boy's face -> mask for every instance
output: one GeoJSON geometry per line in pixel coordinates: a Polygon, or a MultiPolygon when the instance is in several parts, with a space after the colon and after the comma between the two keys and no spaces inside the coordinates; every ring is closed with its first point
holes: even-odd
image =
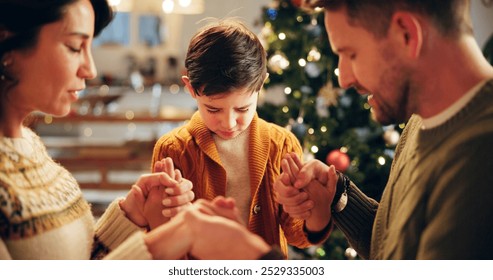
{"type": "Polygon", "coordinates": [[[233,91],[222,94],[212,96],[196,95],[190,85],[184,80],[186,85],[193,98],[197,100],[198,109],[206,126],[214,133],[223,139],[233,139],[248,128],[255,114],[258,98],[258,92],[253,92],[243,89],[233,91]]]}

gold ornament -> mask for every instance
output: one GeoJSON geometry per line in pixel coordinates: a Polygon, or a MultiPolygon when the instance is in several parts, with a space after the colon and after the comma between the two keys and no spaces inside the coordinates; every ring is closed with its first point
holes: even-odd
{"type": "Polygon", "coordinates": [[[330,81],[326,84],[319,90],[318,95],[319,97],[323,98],[325,107],[326,106],[337,106],[338,102],[338,99],[340,95],[340,89],[334,87],[332,82],[330,81]]]}

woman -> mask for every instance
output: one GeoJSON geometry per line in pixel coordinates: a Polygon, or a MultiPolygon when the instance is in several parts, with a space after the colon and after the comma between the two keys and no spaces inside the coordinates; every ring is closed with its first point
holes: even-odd
{"type": "Polygon", "coordinates": [[[171,212],[174,214],[193,199],[192,184],[184,179],[164,162],[163,172],[141,176],[124,199],[119,199],[112,203],[96,225],[88,204],[83,198],[80,188],[70,173],[51,159],[40,139],[35,133],[22,124],[34,110],[57,116],[64,116],[69,112],[71,103],[77,100],[77,93],[85,88],[85,80],[96,77],[96,71],[91,53],[92,39],[112,20],[112,11],[105,0],[62,0],[54,1],[18,0],[0,0],[0,237],[0,259],[60,259],[123,258],[141,259],[170,257],[155,248],[166,245],[165,230],[157,231],[153,236],[144,232],[152,219],[161,217],[163,190],[172,195],[171,212]]]}

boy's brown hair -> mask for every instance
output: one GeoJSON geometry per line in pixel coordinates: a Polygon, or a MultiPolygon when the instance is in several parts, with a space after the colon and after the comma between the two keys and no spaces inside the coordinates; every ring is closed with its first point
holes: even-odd
{"type": "Polygon", "coordinates": [[[190,42],[185,61],[185,65],[190,82],[196,94],[208,96],[230,92],[234,90],[245,89],[251,90],[252,93],[260,90],[266,77],[266,53],[258,37],[239,21],[231,19],[225,19],[206,26],[193,36],[190,42]]]}

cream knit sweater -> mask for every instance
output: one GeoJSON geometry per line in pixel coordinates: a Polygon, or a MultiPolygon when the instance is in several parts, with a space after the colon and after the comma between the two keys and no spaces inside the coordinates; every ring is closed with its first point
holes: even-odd
{"type": "Polygon", "coordinates": [[[28,128],[23,128],[23,138],[12,138],[0,137],[0,259],[86,259],[97,258],[120,259],[149,259],[150,255],[143,241],[143,232],[125,217],[118,205],[117,201],[113,202],[95,225],[90,206],[84,199],[77,183],[70,173],[52,160],[38,136],[28,128]]]}

